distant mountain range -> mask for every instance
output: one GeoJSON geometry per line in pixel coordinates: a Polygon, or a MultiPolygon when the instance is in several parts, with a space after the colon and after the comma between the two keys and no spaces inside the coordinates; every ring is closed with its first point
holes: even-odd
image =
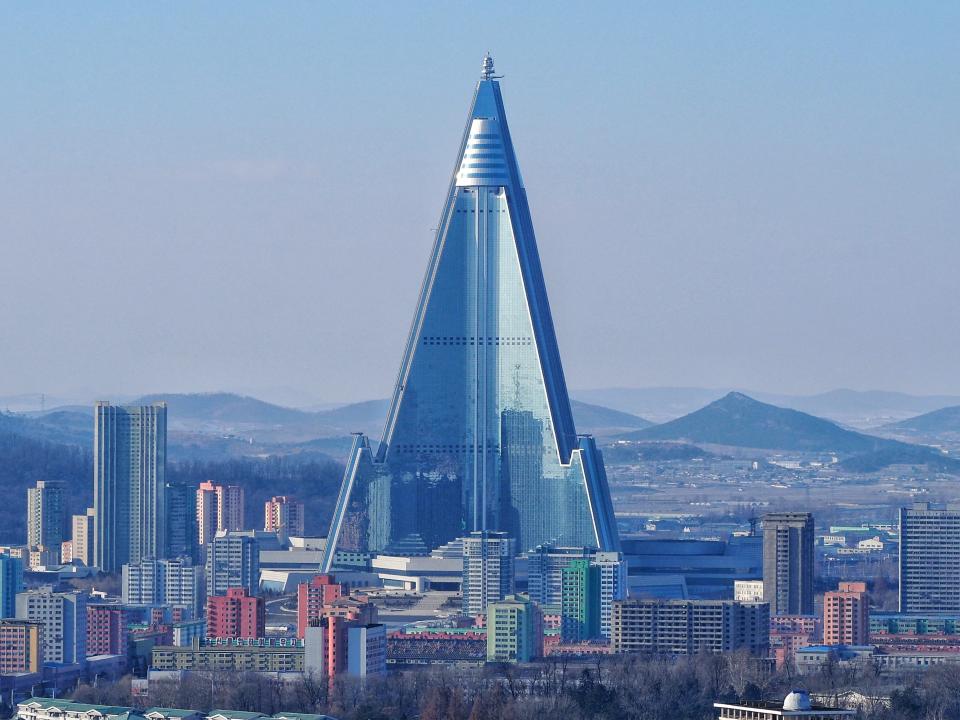
{"type": "Polygon", "coordinates": [[[732,388],[727,390],[690,387],[658,387],[654,388],[613,388],[575,391],[573,395],[582,400],[642,416],[656,422],[664,422],[692,412],[724,396],[732,390],[772,405],[801,411],[860,428],[874,427],[952,405],[960,405],[960,396],[942,395],[925,396],[885,391],[858,391],[842,389],[811,395],[795,395],[768,393],[732,388]]]}
{"type": "MultiPolygon", "coordinates": [[[[281,434],[287,442],[345,435],[360,431],[376,437],[381,433],[389,407],[388,399],[372,400],[314,412],[281,407],[249,397],[225,393],[187,395],[176,394],[143,396],[132,404],[147,404],[163,400],[168,403],[171,426],[194,430],[213,429],[253,432],[256,428],[258,436],[272,438],[281,434]]],[[[571,404],[578,431],[597,434],[649,427],[653,423],[632,414],[574,400],[571,404]]]]}
{"type": "Polygon", "coordinates": [[[833,452],[844,454],[870,452],[897,442],[870,436],[840,427],[836,423],[795,410],[779,407],[758,401],[742,393],[732,392],[692,413],[660,425],[622,435],[622,439],[641,440],[684,440],[688,442],[770,449],[821,452],[833,452]]]}
{"type": "MultiPolygon", "coordinates": [[[[810,395],[796,395],[755,391],[742,388],[652,387],[648,388],[610,388],[575,390],[571,392],[573,400],[661,423],[688,414],[734,391],[776,406],[798,410],[859,429],[878,428],[949,406],[960,406],[960,395],[920,395],[876,390],[864,391],[841,389],[810,395]]],[[[286,404],[266,402],[241,393],[216,393],[149,395],[142,398],[116,397],[117,404],[127,404],[164,396],[178,407],[175,416],[189,419],[191,427],[194,419],[206,421],[210,429],[218,423],[228,422],[240,428],[247,424],[259,426],[272,422],[290,426],[302,425],[307,435],[327,436],[344,431],[343,423],[361,423],[349,429],[378,434],[381,428],[369,426],[381,422],[385,413],[386,400],[374,400],[338,406],[334,405],[320,406],[315,399],[287,389],[283,394],[286,404]]],[[[0,396],[0,408],[36,414],[42,402],[39,394],[0,396]]],[[[52,396],[46,396],[46,408],[89,411],[93,402],[76,406],[52,396]]],[[[594,427],[607,427],[608,420],[601,419],[599,424],[586,420],[581,423],[584,431],[593,431],[594,427]]]]}
{"type": "Polygon", "coordinates": [[[882,429],[895,432],[904,432],[910,434],[923,434],[933,436],[955,434],[960,436],[960,405],[943,408],[895,423],[885,425],[882,429]]]}
{"type": "Polygon", "coordinates": [[[698,444],[803,452],[834,453],[843,459],[849,470],[859,467],[866,472],[897,464],[926,464],[935,469],[947,472],[960,472],[960,461],[945,456],[935,449],[874,436],[843,428],[833,422],[806,413],[761,402],[741,393],[732,392],[702,408],[675,420],[648,428],[623,434],[620,439],[639,441],[681,441],[698,444]]]}
{"type": "MultiPolygon", "coordinates": [[[[388,401],[376,400],[315,412],[285,408],[249,397],[223,393],[197,395],[159,394],[138,398],[131,403],[166,401],[171,411],[167,454],[172,463],[171,476],[191,482],[220,475],[248,485],[252,497],[261,498],[278,484],[270,478],[295,478],[297,492],[311,493],[311,478],[322,478],[324,491],[311,501],[320,525],[327,520],[329,500],[335,495],[340,469],[331,459],[344,457],[350,445],[349,431],[362,430],[379,437],[388,401]]],[[[636,415],[581,401],[571,403],[579,429],[610,439],[622,438],[633,442],[606,445],[607,462],[674,461],[708,458],[725,447],[838,454],[843,469],[853,472],[873,472],[892,465],[925,466],[928,471],[960,474],[960,461],[928,447],[868,435],[806,413],[761,402],[742,393],[732,392],[682,417],[654,426],[636,415]]],[[[78,504],[89,502],[92,434],[92,406],[81,406],[29,414],[0,414],[0,486],[16,500],[0,511],[0,527],[5,523],[11,537],[21,534],[24,489],[38,478],[63,479],[75,484],[78,504]]],[[[960,409],[951,408],[896,425],[900,435],[912,426],[924,431],[956,426],[960,409]]]]}
{"type": "Polygon", "coordinates": [[[41,415],[28,416],[28,415],[0,413],[0,434],[14,434],[41,441],[60,444],[82,446],[88,448],[92,445],[93,424],[89,413],[66,410],[57,410],[41,415]]]}
{"type": "MultiPolygon", "coordinates": [[[[205,459],[276,453],[311,452],[322,446],[322,451],[340,455],[348,450],[350,433],[360,431],[376,438],[381,434],[389,404],[385,399],[373,400],[315,412],[282,407],[255,398],[228,393],[182,394],[158,394],[138,397],[126,404],[140,405],[164,401],[168,404],[169,443],[172,456],[205,459]]],[[[16,415],[0,413],[1,427],[38,440],[86,446],[92,443],[92,406],[68,406],[43,413],[37,412],[16,415]]],[[[572,406],[578,431],[606,436],[651,426],[649,421],[631,414],[573,400],[572,406]]]]}
{"type": "MultiPolygon", "coordinates": [[[[634,414],[579,400],[571,401],[578,430],[606,439],[615,438],[648,442],[662,441],[771,450],[835,453],[845,461],[855,456],[875,456],[861,461],[872,466],[927,461],[942,469],[959,462],[932,449],[845,428],[832,421],[803,412],[766,403],[739,392],[731,392],[679,418],[656,425],[634,414]]],[[[298,455],[305,458],[343,457],[348,449],[350,432],[362,431],[377,439],[381,433],[389,401],[374,400],[318,411],[292,409],[233,393],[157,394],[137,398],[129,404],[146,404],[165,400],[169,407],[169,453],[172,460],[218,461],[236,458],[298,455]]],[[[0,432],[8,431],[40,441],[88,447],[92,444],[92,406],[73,406],[40,413],[13,415],[0,413],[0,432]]],[[[909,439],[960,425],[960,408],[948,408],[884,427],[886,434],[909,439]]],[[[652,456],[679,456],[692,450],[669,447],[645,449],[652,456]]],[[[673,397],[691,399],[707,391],[689,388],[673,397]]],[[[846,390],[824,395],[844,396],[846,390]]],[[[862,393],[854,396],[866,403],[862,393]]]]}

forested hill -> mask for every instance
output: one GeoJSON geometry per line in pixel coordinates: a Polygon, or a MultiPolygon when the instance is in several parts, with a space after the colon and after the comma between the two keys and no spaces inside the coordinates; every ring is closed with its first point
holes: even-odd
{"type": "MultiPolygon", "coordinates": [[[[342,465],[316,452],[264,458],[241,458],[222,461],[196,462],[167,462],[167,480],[173,482],[184,482],[196,485],[205,480],[240,485],[246,489],[246,525],[251,528],[263,528],[264,502],[275,494],[294,494],[306,504],[307,534],[325,534],[341,479],[342,465]]],[[[85,447],[28,437],[16,432],[16,426],[0,414],[0,492],[4,501],[0,504],[0,544],[20,544],[26,541],[26,490],[40,479],[65,481],[69,487],[70,513],[81,513],[92,504],[93,464],[91,450],[85,447]]]]}
{"type": "Polygon", "coordinates": [[[0,544],[23,544],[26,540],[26,490],[38,480],[61,480],[67,482],[70,489],[71,512],[82,513],[92,502],[92,454],[88,448],[51,442],[27,437],[6,430],[0,424],[0,496],[3,500],[0,504],[0,544]]]}

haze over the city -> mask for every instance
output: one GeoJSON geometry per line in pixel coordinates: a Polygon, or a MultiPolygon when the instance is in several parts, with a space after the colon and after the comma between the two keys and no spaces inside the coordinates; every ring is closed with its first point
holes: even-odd
{"type": "Polygon", "coordinates": [[[0,118],[0,394],[43,392],[73,397],[165,391],[236,390],[278,398],[286,388],[322,402],[385,397],[392,388],[481,58],[488,49],[495,58],[526,182],[568,383],[572,388],[687,385],[808,393],[839,387],[959,394],[957,325],[960,209],[960,91],[958,85],[960,6],[875,4],[567,6],[489,2],[482,6],[361,4],[239,5],[243,13],[206,5],[7,5],[0,9],[0,69],[5,109],[0,118]]]}

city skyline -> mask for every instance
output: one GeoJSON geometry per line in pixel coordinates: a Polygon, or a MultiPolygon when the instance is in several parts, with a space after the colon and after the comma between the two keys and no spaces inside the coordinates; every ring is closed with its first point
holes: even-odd
{"type": "Polygon", "coordinates": [[[244,20],[203,9],[124,9],[108,3],[98,9],[5,8],[1,27],[11,104],[0,207],[9,219],[0,278],[0,331],[10,344],[0,358],[0,393],[96,394],[222,390],[259,394],[285,384],[326,403],[387,396],[395,368],[377,349],[401,342],[415,291],[394,279],[421,269],[438,218],[429,197],[411,196],[408,183],[381,183],[401,168],[417,168],[418,181],[435,186],[448,174],[457,83],[489,48],[509,80],[507,99],[523,119],[515,129],[530,185],[570,187],[577,198],[535,192],[532,198],[556,313],[558,341],[576,388],[705,385],[806,393],[841,387],[960,394],[952,365],[960,350],[944,323],[958,296],[951,274],[960,250],[948,235],[957,218],[950,189],[957,186],[955,128],[960,104],[949,77],[959,50],[949,41],[958,8],[931,5],[916,13],[861,3],[835,7],[670,10],[648,7],[539,10],[501,5],[467,30],[454,9],[426,8],[413,15],[394,9],[336,8],[319,28],[308,12],[266,13],[248,5],[244,20]],[[108,335],[92,331],[100,317],[85,290],[91,277],[108,278],[115,299],[108,335]],[[159,313],[137,302],[144,278],[163,303],[159,313]],[[119,354],[109,371],[98,361],[104,340],[119,354]],[[575,254],[584,237],[617,239],[593,244],[591,258],[575,254]],[[147,353],[146,328],[168,351],[147,353]],[[415,77],[420,96],[413,98],[403,77],[415,77]]]}
{"type": "Polygon", "coordinates": [[[470,718],[636,720],[960,718],[954,675],[960,664],[960,338],[955,334],[960,108],[960,6],[929,4],[669,5],[646,3],[325,4],[313,2],[132,5],[105,0],[81,5],[26,4],[0,8],[0,73],[10,110],[0,138],[0,467],[0,707],[19,720],[463,720],[470,718]]]}

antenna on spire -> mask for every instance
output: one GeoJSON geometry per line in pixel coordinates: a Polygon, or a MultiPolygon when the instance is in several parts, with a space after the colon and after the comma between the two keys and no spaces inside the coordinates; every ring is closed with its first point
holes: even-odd
{"type": "Polygon", "coordinates": [[[501,77],[494,74],[494,62],[492,57],[488,51],[485,55],[482,62],[481,80],[486,80],[497,79],[501,77]]]}

